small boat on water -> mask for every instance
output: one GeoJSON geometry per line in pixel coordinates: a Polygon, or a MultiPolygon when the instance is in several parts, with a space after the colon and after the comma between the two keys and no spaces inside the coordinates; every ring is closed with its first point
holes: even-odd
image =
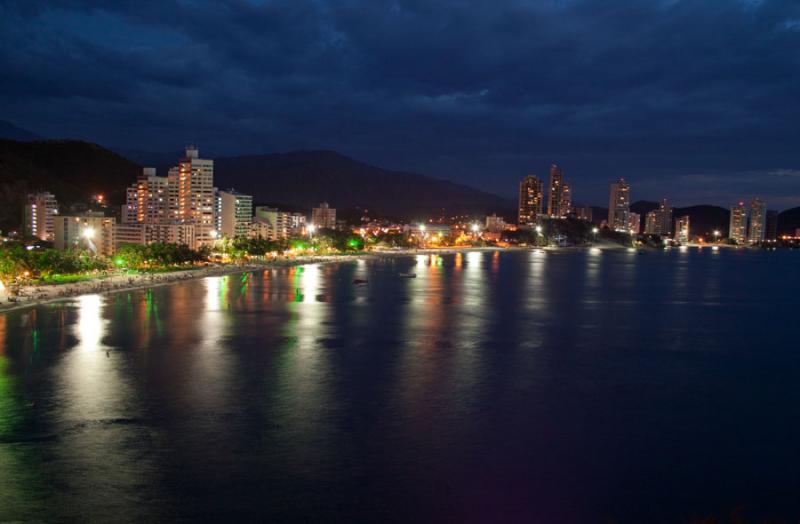
{"type": "Polygon", "coordinates": [[[368,280],[364,279],[358,279],[358,278],[353,280],[353,284],[358,285],[364,284],[368,284],[368,280]]]}
{"type": "Polygon", "coordinates": [[[399,273],[399,277],[402,278],[416,278],[416,273],[399,273]]]}

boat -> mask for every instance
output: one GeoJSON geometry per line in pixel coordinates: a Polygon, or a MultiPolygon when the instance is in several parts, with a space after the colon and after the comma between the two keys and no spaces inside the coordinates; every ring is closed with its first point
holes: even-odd
{"type": "Polygon", "coordinates": [[[367,284],[368,282],[368,280],[364,279],[358,279],[358,278],[353,280],[353,284],[359,285],[362,284],[367,284]]]}
{"type": "Polygon", "coordinates": [[[416,273],[399,273],[398,277],[399,276],[401,278],[416,278],[416,273]]]}

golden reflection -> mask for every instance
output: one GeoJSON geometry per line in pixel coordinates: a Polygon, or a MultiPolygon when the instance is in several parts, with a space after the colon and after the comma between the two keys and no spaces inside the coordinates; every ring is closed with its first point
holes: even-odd
{"type": "Polygon", "coordinates": [[[101,340],[105,334],[108,322],[102,318],[102,297],[99,295],[86,295],[78,298],[78,320],[75,327],[75,334],[78,340],[78,344],[77,348],[83,351],[96,351],[103,348],[101,340]]]}
{"type": "Polygon", "coordinates": [[[286,342],[276,362],[275,371],[277,375],[276,391],[282,392],[276,402],[270,404],[271,416],[293,436],[293,452],[300,455],[291,457],[291,464],[301,468],[304,463],[322,460],[321,449],[311,444],[319,433],[321,425],[333,407],[333,399],[328,391],[328,381],[333,380],[328,370],[328,354],[330,350],[324,346],[324,341],[332,332],[329,321],[332,305],[315,297],[324,293],[323,275],[317,263],[298,267],[296,272],[287,274],[287,280],[297,288],[303,299],[289,302],[287,306],[289,317],[283,325],[283,332],[286,342]]]}
{"type": "Polygon", "coordinates": [[[545,280],[545,273],[548,257],[547,253],[543,251],[536,250],[529,252],[529,263],[530,271],[528,276],[523,300],[527,308],[543,312],[547,312],[547,298],[545,280]]]}

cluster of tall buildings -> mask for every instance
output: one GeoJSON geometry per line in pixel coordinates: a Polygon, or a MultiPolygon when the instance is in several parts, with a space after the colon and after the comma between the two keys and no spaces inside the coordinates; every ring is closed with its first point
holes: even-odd
{"type": "MultiPolygon", "coordinates": [[[[590,207],[572,207],[570,186],[565,183],[562,169],[554,163],[550,170],[549,192],[545,211],[545,193],[543,180],[534,175],[528,175],[520,182],[519,191],[518,224],[523,227],[536,225],[542,218],[563,218],[570,215],[583,220],[592,222],[592,212],[590,207]]],[[[759,199],[754,199],[748,204],[741,202],[731,207],[729,238],[738,243],[760,244],[767,238],[775,238],[776,221],[766,209],[764,202],[759,199]]],[[[642,217],[630,210],[631,198],[631,187],[622,177],[609,185],[608,220],[603,224],[612,230],[636,235],[640,233],[642,217]]],[[[674,217],[674,211],[665,198],[659,203],[657,208],[647,213],[644,218],[644,234],[673,238],[682,244],[690,241],[690,217],[686,215],[674,217]]]]}
{"type": "Polygon", "coordinates": [[[554,163],[550,168],[550,176],[548,198],[545,213],[545,200],[544,181],[531,173],[520,182],[519,194],[518,223],[522,226],[533,226],[543,217],[556,218],[565,218],[572,213],[571,187],[564,180],[563,170],[554,163]]]}
{"type": "Polygon", "coordinates": [[[731,208],[729,231],[729,238],[740,244],[748,243],[753,244],[758,244],[764,241],[768,227],[767,222],[768,214],[765,203],[756,197],[747,204],[742,201],[734,204],[731,208]]]}
{"type": "MultiPolygon", "coordinates": [[[[200,158],[197,147],[189,146],[176,166],[169,169],[167,176],[159,176],[154,168],[146,167],[126,192],[126,203],[122,206],[120,223],[101,212],[90,211],[70,216],[60,214],[55,196],[46,192],[29,195],[26,205],[26,233],[42,240],[52,241],[58,250],[77,246],[88,247],[99,254],[112,255],[119,244],[147,244],[157,242],[184,244],[194,249],[213,243],[219,238],[249,237],[276,240],[307,232],[306,215],[263,206],[254,207],[252,196],[233,190],[220,190],[214,186],[214,160],[200,158]]],[[[320,228],[336,228],[336,210],[324,202],[312,210],[312,224],[320,228]]]]}

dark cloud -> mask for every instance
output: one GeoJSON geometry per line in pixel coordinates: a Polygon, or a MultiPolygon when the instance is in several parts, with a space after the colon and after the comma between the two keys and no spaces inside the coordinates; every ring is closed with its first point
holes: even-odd
{"type": "Polygon", "coordinates": [[[116,1],[5,1],[0,7],[0,116],[49,136],[76,136],[119,147],[171,151],[190,140],[217,154],[329,147],[385,166],[429,172],[510,196],[518,178],[530,171],[544,173],[551,160],[562,163],[575,186],[576,200],[602,204],[609,179],[623,174],[634,182],[634,198],[670,197],[683,205],[703,200],[724,203],[740,192],[762,196],[786,207],[800,203],[800,178],[773,174],[800,169],[797,94],[800,82],[800,3],[786,0],[581,0],[466,2],[462,0],[346,0],[116,1]]]}

